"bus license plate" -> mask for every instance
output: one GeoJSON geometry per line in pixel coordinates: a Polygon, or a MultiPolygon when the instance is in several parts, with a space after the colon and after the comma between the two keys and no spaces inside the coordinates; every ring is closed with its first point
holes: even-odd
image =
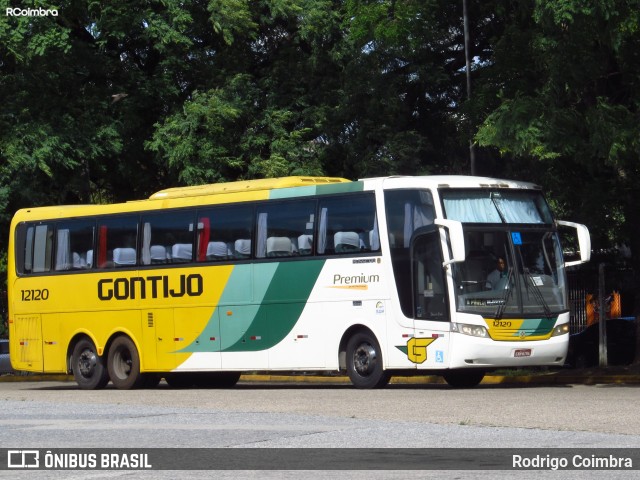
{"type": "Polygon", "coordinates": [[[518,358],[519,357],[530,357],[532,354],[532,350],[530,349],[518,349],[514,351],[514,357],[518,358]]]}

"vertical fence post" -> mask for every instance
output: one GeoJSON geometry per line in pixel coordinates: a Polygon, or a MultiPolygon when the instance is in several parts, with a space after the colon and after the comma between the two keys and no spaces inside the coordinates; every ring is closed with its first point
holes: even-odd
{"type": "Polygon", "coordinates": [[[605,303],[605,264],[600,262],[598,270],[598,281],[599,287],[598,292],[599,302],[599,367],[607,367],[607,341],[606,326],[605,303]]]}

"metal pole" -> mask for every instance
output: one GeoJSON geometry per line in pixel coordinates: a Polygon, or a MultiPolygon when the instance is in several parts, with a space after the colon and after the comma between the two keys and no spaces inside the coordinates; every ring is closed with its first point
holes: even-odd
{"type": "MultiPolygon", "coordinates": [[[[467,7],[467,0],[463,0],[463,14],[464,36],[465,53],[466,73],[466,78],[467,96],[469,103],[471,100],[471,77],[470,54],[470,46],[469,23],[467,7]]],[[[471,170],[471,175],[476,175],[476,170],[475,149],[473,139],[473,132],[471,114],[469,110],[468,126],[469,136],[470,172],[471,170]]]]}
{"type": "Polygon", "coordinates": [[[605,264],[600,262],[598,271],[599,279],[599,367],[607,367],[608,363],[606,326],[605,303],[605,264]]]}

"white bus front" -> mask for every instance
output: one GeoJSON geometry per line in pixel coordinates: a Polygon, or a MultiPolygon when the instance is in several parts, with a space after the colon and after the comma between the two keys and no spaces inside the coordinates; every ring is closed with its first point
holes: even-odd
{"type": "MultiPolygon", "coordinates": [[[[568,346],[569,311],[564,260],[558,234],[550,209],[539,190],[514,183],[482,188],[440,188],[437,195],[407,191],[386,194],[392,257],[396,282],[410,271],[410,281],[398,287],[403,314],[414,319],[415,339],[406,352],[418,369],[442,368],[445,379],[454,386],[477,385],[486,371],[502,367],[518,367],[552,365],[561,366],[565,360],[568,346]],[[448,341],[447,348],[439,350],[437,359],[425,352],[426,362],[418,355],[412,356],[411,346],[424,343],[434,336],[434,328],[441,331],[444,324],[448,341]],[[394,244],[392,210],[402,197],[405,203],[405,248],[394,244]],[[429,218],[428,214],[414,212],[434,212],[437,218],[429,218]],[[412,225],[406,221],[411,211],[412,225]]],[[[584,262],[589,256],[588,232],[584,226],[572,224],[577,230],[584,262]]]]}

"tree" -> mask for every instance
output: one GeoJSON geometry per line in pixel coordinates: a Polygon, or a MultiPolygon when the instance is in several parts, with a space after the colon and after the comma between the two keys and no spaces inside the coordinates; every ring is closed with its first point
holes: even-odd
{"type": "MultiPolygon", "coordinates": [[[[144,149],[144,140],[149,138],[158,119],[181,104],[190,89],[200,87],[203,78],[209,78],[207,66],[194,60],[205,57],[196,40],[206,44],[207,5],[197,2],[184,6],[180,2],[169,0],[139,4],[122,0],[107,3],[70,1],[60,3],[56,16],[0,16],[0,179],[1,229],[0,251],[6,251],[6,240],[11,212],[26,206],[122,200],[147,194],[167,182],[168,170],[144,149]],[[203,18],[203,22],[191,22],[195,18],[203,18]]],[[[24,1],[20,8],[40,8],[40,3],[24,1]]],[[[0,0],[0,8],[4,13],[9,4],[8,0],[0,0]]]]}
{"type": "MultiPolygon", "coordinates": [[[[618,1],[600,0],[573,2],[562,0],[535,0],[504,8],[509,21],[494,48],[494,61],[483,80],[485,92],[499,91],[495,101],[486,103],[487,114],[477,134],[478,144],[497,148],[503,155],[506,170],[527,168],[538,173],[533,175],[558,199],[560,212],[587,224],[592,231],[595,248],[603,248],[622,241],[631,246],[633,270],[640,271],[640,239],[636,233],[640,209],[637,199],[640,195],[640,139],[638,135],[640,96],[640,32],[639,28],[640,2],[633,0],[618,1]]],[[[636,316],[640,316],[640,286],[636,285],[636,316]]],[[[640,348],[640,325],[637,344],[640,348]]]]}
{"type": "Polygon", "coordinates": [[[177,172],[180,182],[197,183],[270,176],[323,174],[319,153],[323,144],[321,136],[334,79],[338,78],[335,64],[330,55],[333,45],[340,39],[338,2],[316,0],[299,2],[278,1],[244,2],[210,2],[214,27],[223,43],[215,55],[219,69],[206,90],[192,92],[181,110],[158,123],[152,140],[145,145],[177,172]]]}

